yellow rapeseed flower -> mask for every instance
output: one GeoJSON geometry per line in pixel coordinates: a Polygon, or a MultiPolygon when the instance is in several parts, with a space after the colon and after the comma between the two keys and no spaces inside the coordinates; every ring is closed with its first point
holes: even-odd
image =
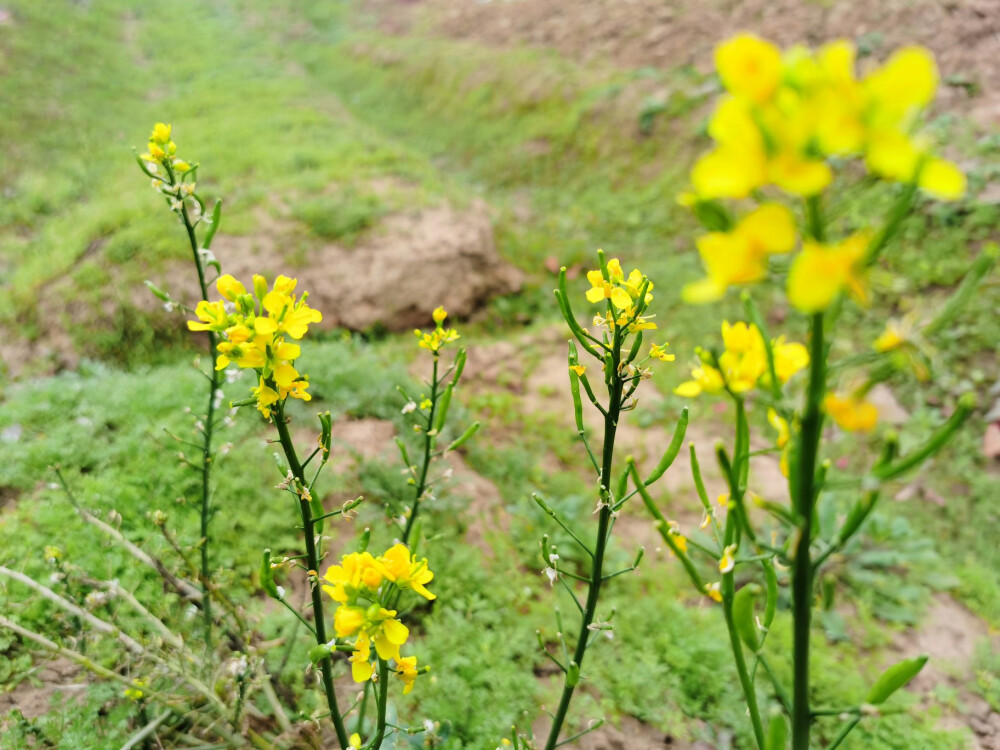
{"type": "Polygon", "coordinates": [[[860,304],[867,304],[868,298],[867,282],[865,276],[864,260],[871,237],[867,232],[860,232],[835,245],[826,245],[814,242],[804,242],[803,250],[795,259],[788,274],[787,291],[789,300],[794,307],[805,313],[816,313],[825,310],[842,291],[847,290],[860,304]]]}
{"type": "MultiPolygon", "coordinates": [[[[678,396],[695,397],[702,393],[715,394],[727,388],[734,393],[742,393],[753,389],[761,379],[768,375],[767,353],[762,335],[755,325],[740,321],[732,324],[725,320],[722,325],[722,336],[725,349],[718,359],[718,367],[705,361],[705,354],[700,365],[692,369],[692,379],[681,384],[674,391],[678,396]]],[[[802,344],[785,342],[783,336],[771,343],[775,359],[775,370],[779,380],[783,384],[799,371],[807,366],[809,361],[808,352],[802,344]]]]}
{"type": "Polygon", "coordinates": [[[697,239],[697,246],[708,276],[701,281],[686,285],[682,291],[683,300],[690,303],[710,302],[721,298],[729,286],[757,282],[766,276],[768,256],[787,253],[795,247],[796,235],[794,219],[788,209],[776,203],[765,203],[746,216],[730,232],[712,232],[697,239]]]}
{"type": "Polygon", "coordinates": [[[415,555],[411,555],[407,547],[402,544],[396,544],[385,552],[378,560],[378,562],[385,577],[403,589],[411,589],[416,593],[428,600],[432,600],[437,597],[424,586],[433,579],[434,575],[430,569],[426,558],[418,561],[415,555]]]}
{"type": "Polygon", "coordinates": [[[407,694],[412,690],[415,681],[418,675],[417,666],[417,659],[414,655],[407,657],[402,657],[396,660],[396,673],[404,684],[403,695],[407,694]]]}
{"type": "Polygon", "coordinates": [[[745,97],[757,103],[762,103],[770,99],[777,89],[782,79],[782,67],[781,52],[776,46],[749,33],[741,33],[721,44],[715,49],[715,63],[723,84],[729,92],[736,96],[745,97]]]}
{"type": "Polygon", "coordinates": [[[824,398],[824,408],[827,414],[843,429],[850,432],[871,432],[876,427],[878,419],[878,409],[871,403],[854,395],[843,397],[830,393],[824,398]]]}
{"type": "Polygon", "coordinates": [[[653,343],[649,354],[651,358],[655,358],[665,362],[671,362],[677,359],[675,355],[666,351],[669,346],[668,342],[661,345],[653,343]]]}

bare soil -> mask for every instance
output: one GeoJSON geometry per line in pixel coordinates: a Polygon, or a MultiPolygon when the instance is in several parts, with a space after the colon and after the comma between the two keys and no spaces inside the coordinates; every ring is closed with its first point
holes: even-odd
{"type": "Polygon", "coordinates": [[[977,646],[984,640],[991,638],[996,645],[1000,643],[995,633],[991,633],[988,625],[950,596],[941,593],[935,599],[918,628],[910,628],[895,638],[893,647],[899,654],[894,660],[913,657],[923,654],[930,656],[928,663],[909,687],[914,693],[928,695],[937,687],[948,686],[959,691],[958,709],[942,718],[942,725],[949,728],[968,726],[975,736],[975,743],[971,747],[977,750],[1000,750],[1000,715],[980,696],[970,690],[978,669],[975,660],[977,646]]]}
{"type": "MultiPolygon", "coordinates": [[[[48,713],[51,709],[52,701],[58,694],[81,697],[88,686],[85,675],[77,665],[70,661],[61,657],[57,657],[40,665],[36,673],[20,682],[10,692],[0,692],[0,717],[7,717],[12,710],[16,709],[27,719],[35,719],[48,713]]],[[[4,728],[0,722],[0,733],[4,728]]]]}
{"type": "Polygon", "coordinates": [[[807,0],[516,0],[485,2],[446,0],[379,0],[382,28],[392,33],[410,33],[428,28],[431,33],[501,47],[531,46],[554,50],[567,57],[588,63],[611,64],[622,68],[691,66],[705,73],[711,69],[713,48],[721,39],[740,31],[752,31],[785,47],[798,43],[818,44],[841,37],[860,41],[878,57],[901,45],[919,43],[935,52],[944,80],[954,82],[942,90],[940,105],[950,110],[960,108],[983,125],[1000,126],[1000,4],[995,0],[901,0],[816,2],[807,0]]]}
{"type": "Polygon", "coordinates": [[[323,328],[345,327],[356,331],[380,327],[392,331],[403,331],[430,323],[432,311],[441,304],[456,318],[466,318],[492,297],[513,293],[521,287],[522,275],[512,266],[503,261],[495,247],[491,222],[485,204],[476,203],[466,212],[447,205],[388,216],[352,248],[334,243],[323,244],[293,260],[282,253],[281,226],[275,224],[276,236],[269,241],[261,237],[218,237],[214,249],[226,272],[244,280],[260,272],[271,278],[280,273],[300,276],[310,294],[310,304],[324,313],[323,328]]]}

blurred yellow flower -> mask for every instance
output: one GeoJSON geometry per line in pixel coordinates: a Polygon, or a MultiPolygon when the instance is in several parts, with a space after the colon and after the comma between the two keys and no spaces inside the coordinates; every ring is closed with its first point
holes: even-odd
{"type": "Polygon", "coordinates": [[[854,395],[843,397],[831,393],[824,398],[824,408],[827,414],[843,429],[850,432],[871,432],[876,427],[878,419],[878,409],[871,403],[854,395]]]}
{"type": "Polygon", "coordinates": [[[865,275],[864,260],[871,237],[867,232],[860,232],[835,245],[826,245],[814,242],[806,242],[801,253],[795,259],[788,274],[787,291],[789,300],[793,306],[805,313],[816,313],[825,310],[840,292],[846,290],[861,304],[867,304],[868,293],[865,275]]]}
{"type": "Polygon", "coordinates": [[[730,232],[712,232],[699,238],[697,246],[708,276],[701,281],[686,285],[682,291],[683,300],[690,303],[710,302],[722,297],[729,286],[760,281],[766,274],[769,255],[788,253],[794,248],[796,237],[794,218],[788,209],[776,203],[765,203],[747,215],[730,232]]]}
{"type": "Polygon", "coordinates": [[[715,63],[723,84],[732,95],[747,97],[754,102],[762,103],[768,100],[775,92],[782,79],[781,51],[774,45],[748,33],[741,33],[721,44],[715,49],[715,63]]]}

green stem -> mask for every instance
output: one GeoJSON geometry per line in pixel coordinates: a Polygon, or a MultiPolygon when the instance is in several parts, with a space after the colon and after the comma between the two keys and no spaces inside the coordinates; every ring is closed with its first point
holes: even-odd
{"type": "MultiPolygon", "coordinates": [[[[731,507],[726,519],[725,546],[739,543],[739,529],[744,528],[751,540],[753,536],[742,501],[747,474],[741,467],[749,464],[749,430],[746,418],[745,404],[742,398],[734,396],[736,407],[736,432],[734,446],[734,462],[730,463],[722,446],[717,451],[723,473],[729,483],[731,507]]],[[[723,611],[738,675],[747,705],[757,746],[761,750],[765,747],[764,731],[753,681],[748,671],[733,613],[733,603],[735,591],[735,575],[733,569],[722,574],[721,588],[723,611]]]]}
{"type": "Polygon", "coordinates": [[[858,716],[848,722],[834,740],[830,743],[828,750],[834,750],[841,745],[848,735],[860,722],[862,717],[858,716]]]}
{"type": "Polygon", "coordinates": [[[810,559],[813,517],[815,506],[815,478],[823,418],[822,403],[826,387],[826,348],[824,338],[824,321],[821,313],[813,315],[810,321],[810,375],[806,407],[799,436],[792,486],[793,503],[800,520],[794,558],[792,581],[793,623],[794,627],[793,645],[792,750],[808,750],[810,742],[809,673],[810,630],[813,593],[814,569],[810,559]]]}
{"type": "MultiPolygon", "coordinates": [[[[612,474],[615,438],[620,412],[624,383],[618,370],[621,354],[621,328],[616,326],[614,344],[610,353],[609,400],[605,419],[600,486],[601,507],[587,598],[572,662],[581,667],[591,633],[589,627],[594,619],[602,582],[604,557],[609,535],[612,511],[610,490],[613,480],[612,474]]],[[[567,673],[562,694],[544,750],[554,750],[558,745],[558,739],[577,683],[567,673]]]]}
{"type": "MultiPolygon", "coordinates": [[[[215,417],[216,391],[221,387],[221,373],[210,362],[210,390],[203,434],[201,478],[200,531],[201,580],[203,591],[203,612],[205,624],[206,644],[212,650],[212,629],[213,621],[210,590],[209,526],[211,515],[210,501],[212,457],[212,445],[215,417]]],[[[186,204],[182,204],[180,212],[189,241],[198,275],[201,299],[208,302],[208,290],[194,226],[189,217],[186,204]]],[[[210,357],[214,357],[217,344],[217,334],[213,331],[208,331],[210,357]]],[[[173,182],[173,174],[171,169],[170,176],[173,182]]]]}
{"type": "Polygon", "coordinates": [[[739,637],[736,629],[733,612],[734,575],[731,571],[723,576],[723,610],[738,674],[747,704],[757,745],[760,750],[764,750],[765,744],[764,731],[757,702],[754,684],[749,676],[739,637]]]}
{"type": "Polygon", "coordinates": [[[434,356],[431,386],[431,406],[428,418],[428,429],[425,433],[424,454],[420,477],[416,487],[416,494],[413,506],[407,521],[401,541],[405,545],[409,546],[409,538],[416,520],[421,499],[425,490],[429,467],[431,462],[431,452],[433,448],[436,436],[430,434],[433,428],[435,413],[438,405],[437,400],[439,355],[435,351],[434,356]]]}
{"type": "Polygon", "coordinates": [[[380,658],[378,659],[379,673],[378,693],[376,697],[377,705],[377,721],[376,734],[372,741],[366,746],[372,750],[380,748],[385,735],[386,725],[386,715],[388,686],[390,670],[387,661],[380,658]]]}
{"type": "MultiPolygon", "coordinates": [[[[305,537],[307,559],[310,578],[310,587],[314,616],[316,644],[324,646],[328,641],[325,630],[325,622],[321,589],[312,578],[313,574],[318,576],[319,558],[316,544],[314,523],[309,502],[300,496],[299,503],[305,537]]],[[[332,659],[323,659],[320,663],[323,683],[331,718],[342,749],[349,746],[348,735],[338,706],[333,684],[332,659]]],[[[303,487],[306,486],[304,474],[292,441],[285,416],[283,402],[277,402],[274,420],[282,447],[293,475],[303,487]]]]}
{"type": "Polygon", "coordinates": [[[361,702],[357,719],[355,726],[355,731],[360,734],[363,730],[363,727],[368,701],[371,682],[369,679],[365,684],[361,702]]]}

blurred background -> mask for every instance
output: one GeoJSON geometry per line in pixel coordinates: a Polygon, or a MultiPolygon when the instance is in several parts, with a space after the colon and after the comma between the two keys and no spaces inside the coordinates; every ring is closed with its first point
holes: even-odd
{"type": "MultiPolygon", "coordinates": [[[[455,464],[455,480],[441,503],[441,523],[466,544],[439,571],[439,603],[423,625],[421,661],[434,663],[434,683],[401,703],[401,714],[450,722],[453,747],[492,748],[514,720],[530,726],[556,686],[535,654],[534,629],[552,628],[549,589],[536,573],[541,518],[528,497],[540,490],[566,513],[587,517],[591,503],[568,403],[564,332],[551,292],[560,265],[582,292],[597,247],[646,273],[656,284],[656,322],[679,362],[661,366],[622,440],[641,462],[659,457],[683,400],[673,395],[696,346],[740,313],[736,294],[710,312],[680,304],[680,286],[700,276],[693,219],[676,201],[694,157],[706,148],[705,121],[720,86],[712,71],[713,46],[737,31],[750,30],[783,46],[848,38],[858,46],[861,67],[903,44],[922,43],[936,54],[942,80],[929,129],[969,177],[970,195],[958,203],[920,205],[877,271],[874,307],[846,315],[844,352],[879,335],[888,317],[918,312],[946,298],[985,243],[1000,236],[1000,0],[936,0],[379,0],[368,2],[260,0],[0,0],[0,354],[3,366],[0,424],[0,559],[43,570],[42,547],[56,537],[79,559],[128,578],[128,564],[83,536],[50,486],[46,466],[61,462],[91,507],[121,511],[131,532],[156,544],[144,514],[168,508],[183,526],[194,519],[182,496],[191,476],[162,459],[176,450],[158,428],[190,429],[181,408],[202,398],[191,364],[201,343],[144,286],[146,279],[190,302],[198,290],[182,230],[134,163],[154,121],[171,122],[180,157],[200,163],[199,193],[226,206],[213,248],[225,270],[245,280],[252,272],[295,275],[325,316],[318,343],[302,355],[320,408],[333,410],[342,457],[330,502],[363,492],[372,502],[400,490],[391,438],[403,428],[394,384],[424,378],[411,331],[443,304],[470,350],[461,408],[485,427],[455,464]]],[[[1000,382],[998,375],[1000,284],[991,276],[935,352],[941,366],[927,385],[900,376],[873,392],[886,422],[900,426],[905,447],[946,417],[959,393],[974,388],[982,408],[944,456],[899,488],[848,556],[831,570],[842,593],[820,616],[826,638],[816,657],[834,705],[899,656],[928,653],[935,659],[906,697],[918,717],[894,717],[855,734],[854,748],[1000,748],[1000,463],[1000,382]]],[[[747,731],[718,613],[691,595],[638,508],[619,522],[621,561],[645,543],[650,566],[618,589],[619,637],[595,663],[577,718],[606,715],[613,725],[586,739],[592,749],[746,747],[747,731]]],[[[0,632],[0,714],[17,707],[40,735],[68,738],[53,747],[118,747],[113,722],[94,740],[94,716],[128,717],[82,675],[35,662],[25,644],[0,632]]],[[[241,512],[222,510],[234,585],[251,597],[250,570],[283,516],[269,495],[262,427],[247,413],[231,431],[238,456],[219,475],[219,498],[242,496],[241,512]]],[[[862,186],[840,207],[839,221],[882,216],[893,199],[884,185],[862,186]]],[[[701,516],[684,466],[672,470],[662,502],[683,525],[701,516]]],[[[723,432],[726,415],[706,401],[693,405],[692,438],[707,450],[723,432]]],[[[784,484],[776,460],[756,470],[759,493],[781,499],[784,484]]],[[[847,468],[868,450],[863,437],[839,436],[833,458],[847,468]]],[[[756,293],[771,322],[783,323],[787,312],[781,293],[763,284],[756,293]]],[[[42,622],[46,611],[0,592],[0,605],[42,622]]],[[[0,737],[0,747],[28,747],[23,724],[0,737]]],[[[260,608],[264,628],[281,633],[281,616],[260,608]]],[[[247,381],[227,386],[227,396],[240,399],[247,381]]]]}

